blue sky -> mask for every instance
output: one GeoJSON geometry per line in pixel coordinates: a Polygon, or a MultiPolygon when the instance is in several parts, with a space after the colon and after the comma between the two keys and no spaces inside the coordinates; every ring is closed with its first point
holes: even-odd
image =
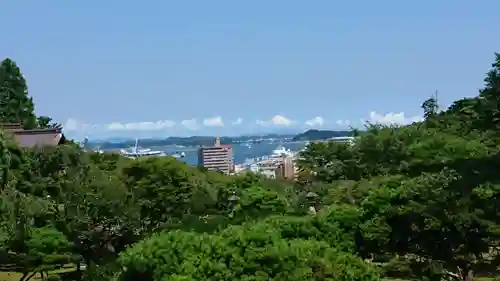
{"type": "Polygon", "coordinates": [[[500,52],[499,19],[500,0],[410,1],[298,1],[293,0],[255,1],[96,1],[41,1],[15,0],[0,3],[0,23],[3,27],[0,46],[0,57],[10,57],[16,61],[27,78],[30,94],[35,98],[37,114],[49,115],[65,125],[65,131],[72,136],[117,136],[224,135],[279,130],[303,130],[310,127],[341,129],[349,125],[360,126],[363,120],[403,123],[418,119],[421,114],[420,103],[437,90],[443,107],[460,97],[476,95],[493,60],[493,52],[500,52]]]}

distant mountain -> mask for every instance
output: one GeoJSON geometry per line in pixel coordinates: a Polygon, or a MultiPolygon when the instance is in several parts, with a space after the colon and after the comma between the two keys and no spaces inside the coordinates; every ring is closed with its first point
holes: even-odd
{"type": "Polygon", "coordinates": [[[103,142],[118,143],[135,140],[135,138],[119,137],[115,137],[113,138],[109,138],[102,140],[97,140],[93,142],[103,142]]]}
{"type": "Polygon", "coordinates": [[[295,141],[305,141],[324,140],[335,137],[341,137],[352,136],[352,132],[350,131],[342,131],[322,130],[312,129],[305,132],[295,135],[292,140],[295,141]]]}
{"type": "MultiPolygon", "coordinates": [[[[328,139],[334,137],[351,136],[353,132],[349,131],[318,130],[313,129],[302,133],[297,134],[289,132],[285,132],[262,134],[256,134],[243,136],[231,137],[226,136],[220,137],[221,144],[231,144],[245,142],[259,142],[265,139],[277,139],[297,141],[307,141],[328,139]]],[[[192,136],[190,137],[169,137],[165,139],[139,139],[139,146],[144,147],[154,147],[176,145],[180,145],[190,147],[195,146],[208,146],[213,144],[216,136],[192,136]]],[[[102,141],[89,141],[88,146],[94,148],[98,147],[105,150],[128,148],[135,145],[135,139],[128,139],[115,138],[102,141]]]]}
{"type": "MultiPolygon", "coordinates": [[[[146,147],[152,147],[176,145],[188,146],[198,146],[213,145],[216,136],[192,136],[190,137],[169,137],[165,139],[139,139],[139,146],[146,147]]],[[[277,134],[268,134],[266,135],[254,135],[248,136],[228,137],[226,136],[220,137],[221,144],[230,144],[244,142],[258,142],[264,139],[292,139],[296,134],[285,135],[277,134]]],[[[89,147],[96,148],[98,147],[105,150],[127,148],[135,145],[135,139],[131,139],[119,141],[114,140],[98,141],[89,141],[89,147]]]]}
{"type": "Polygon", "coordinates": [[[296,134],[301,133],[302,130],[295,128],[290,128],[284,127],[286,128],[275,128],[268,130],[257,132],[252,133],[253,136],[258,135],[262,136],[269,135],[298,135],[296,134]]]}

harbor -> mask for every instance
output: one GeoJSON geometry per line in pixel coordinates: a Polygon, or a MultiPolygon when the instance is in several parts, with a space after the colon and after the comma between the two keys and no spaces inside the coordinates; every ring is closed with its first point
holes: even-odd
{"type": "MultiPolygon", "coordinates": [[[[306,148],[309,143],[308,141],[279,141],[271,140],[256,142],[248,142],[236,143],[228,145],[221,145],[219,137],[215,137],[213,146],[192,147],[188,147],[180,145],[174,145],[155,147],[141,147],[139,138],[135,139],[135,145],[126,149],[121,149],[107,152],[117,152],[126,157],[134,159],[141,157],[156,157],[171,156],[189,165],[196,166],[204,166],[208,169],[222,172],[226,174],[236,174],[246,172],[251,172],[259,174],[269,178],[285,178],[290,179],[295,177],[296,171],[296,160],[300,151],[306,148]],[[210,151],[204,157],[204,151],[210,151]]],[[[323,141],[346,143],[353,144],[354,137],[334,137],[323,141]]],[[[98,148],[94,150],[103,153],[105,152],[98,148]]]]}
{"type": "Polygon", "coordinates": [[[245,159],[245,161],[241,164],[236,164],[234,170],[235,173],[239,173],[249,171],[255,173],[261,174],[267,177],[272,178],[282,177],[287,178],[293,178],[296,171],[294,163],[298,154],[298,151],[293,151],[284,147],[285,146],[279,145],[276,149],[272,150],[271,154],[259,157],[245,159]]]}
{"type": "MultiPolygon", "coordinates": [[[[102,149],[99,147],[94,147],[88,148],[98,152],[114,152],[122,154],[124,156],[134,158],[138,156],[172,156],[190,165],[194,166],[198,165],[198,151],[200,147],[175,145],[142,147],[140,138],[136,144],[128,148],[120,149],[102,149]]],[[[251,162],[252,160],[263,159],[267,156],[272,155],[274,150],[276,150],[280,145],[293,152],[298,152],[306,146],[307,142],[303,141],[291,142],[263,141],[258,143],[254,143],[250,145],[245,143],[240,143],[232,144],[233,158],[235,166],[251,162]]]]}

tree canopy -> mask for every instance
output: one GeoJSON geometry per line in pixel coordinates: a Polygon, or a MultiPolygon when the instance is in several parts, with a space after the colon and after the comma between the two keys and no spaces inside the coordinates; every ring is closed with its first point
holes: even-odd
{"type": "Polygon", "coordinates": [[[7,123],[22,123],[28,128],[34,128],[36,125],[36,117],[34,111],[34,104],[32,98],[28,96],[28,88],[25,80],[19,68],[15,62],[10,59],[5,59],[0,64],[0,121],[7,123]]]}

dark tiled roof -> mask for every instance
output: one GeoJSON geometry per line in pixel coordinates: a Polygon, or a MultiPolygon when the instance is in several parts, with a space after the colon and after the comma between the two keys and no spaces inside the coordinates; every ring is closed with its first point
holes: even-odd
{"type": "Polygon", "coordinates": [[[61,128],[34,129],[30,130],[24,130],[21,123],[0,123],[0,130],[4,131],[11,134],[16,141],[21,147],[28,148],[48,146],[56,146],[64,141],[64,137],[61,132],[61,128]]]}
{"type": "Polygon", "coordinates": [[[58,146],[63,138],[63,135],[59,132],[52,130],[45,130],[47,131],[39,130],[35,130],[39,132],[32,132],[34,131],[30,131],[14,132],[14,139],[18,142],[19,146],[26,148],[40,147],[47,146],[58,146]]]}
{"type": "Polygon", "coordinates": [[[23,128],[21,123],[0,123],[0,130],[2,130],[8,132],[12,132],[23,131],[23,128]]]}
{"type": "Polygon", "coordinates": [[[49,134],[56,134],[61,132],[61,129],[57,128],[49,128],[45,129],[33,129],[29,130],[15,131],[14,134],[21,135],[30,135],[49,134]]]}

